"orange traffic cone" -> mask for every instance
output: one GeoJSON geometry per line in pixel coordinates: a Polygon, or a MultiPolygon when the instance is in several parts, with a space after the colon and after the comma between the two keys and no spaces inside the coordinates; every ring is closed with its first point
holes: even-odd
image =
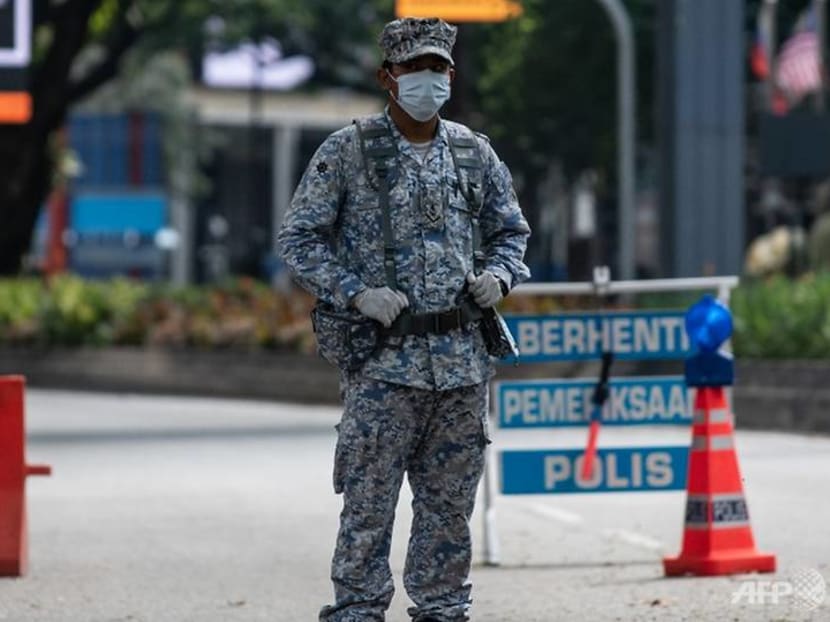
{"type": "Polygon", "coordinates": [[[734,444],[732,418],[721,386],[703,386],[697,388],[692,439],[688,472],[685,523],[682,551],[678,557],[663,559],[665,576],[692,575],[721,575],[751,572],[775,572],[776,562],[775,555],[759,553],[755,547],[734,444]]]}

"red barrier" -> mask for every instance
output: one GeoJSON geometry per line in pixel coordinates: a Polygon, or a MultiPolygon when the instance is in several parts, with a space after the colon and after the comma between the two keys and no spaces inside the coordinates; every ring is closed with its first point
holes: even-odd
{"type": "Polygon", "coordinates": [[[21,376],[0,376],[0,576],[13,577],[23,576],[27,572],[28,561],[25,485],[26,477],[36,475],[51,475],[51,467],[44,465],[26,465],[25,458],[24,402],[25,378],[21,376]]]}
{"type": "Polygon", "coordinates": [[[758,552],[755,546],[734,443],[732,415],[729,411],[722,387],[700,387],[697,391],[687,485],[687,501],[682,551],[678,557],[663,559],[665,576],[691,575],[722,575],[752,572],[775,572],[776,556],[758,552]]]}

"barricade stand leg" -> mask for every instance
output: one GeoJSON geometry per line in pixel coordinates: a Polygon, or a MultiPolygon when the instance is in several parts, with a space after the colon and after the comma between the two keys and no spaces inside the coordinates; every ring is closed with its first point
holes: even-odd
{"type": "Polygon", "coordinates": [[[496,519],[495,498],[495,485],[496,479],[493,474],[493,459],[494,453],[489,447],[486,451],[486,457],[484,473],[484,510],[483,514],[484,526],[484,561],[486,565],[495,566],[500,565],[500,551],[496,519]]]}
{"type": "Polygon", "coordinates": [[[28,565],[28,550],[25,487],[25,477],[35,475],[51,475],[51,467],[44,465],[25,465],[24,400],[25,379],[21,376],[0,376],[0,577],[20,577],[26,573],[28,565]]]}

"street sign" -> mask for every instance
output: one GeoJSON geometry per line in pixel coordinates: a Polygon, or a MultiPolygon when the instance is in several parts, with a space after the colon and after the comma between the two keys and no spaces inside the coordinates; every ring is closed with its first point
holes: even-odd
{"type": "Polygon", "coordinates": [[[512,0],[396,0],[396,17],[437,17],[450,22],[500,22],[515,18],[522,14],[522,7],[520,3],[512,0]]]}
{"type": "MultiPolygon", "coordinates": [[[[555,380],[501,381],[494,383],[496,417],[501,428],[519,428],[588,426],[592,406],[591,400],[597,379],[585,379],[555,380]]],[[[611,379],[609,385],[609,397],[603,409],[602,425],[688,424],[692,422],[692,393],[686,386],[682,376],[665,376],[661,377],[628,377],[611,379]]]]}
{"type": "Polygon", "coordinates": [[[518,345],[522,362],[564,361],[599,359],[603,350],[612,350],[615,358],[623,360],[666,359],[684,358],[692,354],[690,343],[684,328],[684,311],[644,311],[638,312],[581,313],[572,313],[547,316],[529,316],[517,315],[504,317],[518,345]]]}
{"type": "Polygon", "coordinates": [[[580,479],[584,449],[534,450],[511,450],[501,452],[502,494],[587,493],[685,490],[689,447],[681,446],[660,447],[626,447],[599,449],[591,480],[580,479]]]}
{"type": "Polygon", "coordinates": [[[31,0],[0,0],[0,67],[25,67],[29,64],[31,53],[31,0]]]}
{"type": "Polygon", "coordinates": [[[26,123],[31,115],[31,98],[25,90],[25,72],[31,57],[31,0],[0,0],[0,123],[26,123]]]}

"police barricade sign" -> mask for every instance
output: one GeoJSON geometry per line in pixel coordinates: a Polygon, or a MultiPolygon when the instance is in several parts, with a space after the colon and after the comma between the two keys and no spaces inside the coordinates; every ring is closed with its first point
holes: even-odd
{"type": "MultiPolygon", "coordinates": [[[[686,487],[689,445],[672,446],[624,446],[598,447],[589,479],[583,470],[584,448],[541,449],[512,447],[499,451],[498,460],[491,462],[504,495],[680,491],[686,487]]],[[[694,353],[685,328],[684,310],[646,310],[535,315],[508,315],[504,318],[519,348],[521,363],[602,360],[609,351],[616,360],[686,359],[694,353]]],[[[491,405],[499,428],[510,432],[540,428],[588,427],[595,415],[593,399],[597,378],[509,380],[493,382],[491,405]]],[[[603,426],[688,425],[693,421],[694,389],[688,389],[683,376],[610,377],[607,385],[608,395],[599,418],[603,426]]],[[[607,269],[596,268],[593,283],[534,283],[517,286],[512,295],[603,295],[717,289],[720,299],[728,302],[731,289],[738,285],[738,277],[714,277],[611,282],[607,269]]],[[[485,471],[484,550],[486,563],[499,564],[494,500],[497,484],[489,466],[485,471]]]]}
{"type": "MultiPolygon", "coordinates": [[[[684,328],[684,313],[680,311],[626,311],[601,313],[567,313],[544,316],[506,316],[506,321],[517,342],[523,363],[601,359],[603,351],[612,351],[616,359],[631,360],[683,358],[691,354],[691,346],[684,328]]],[[[502,451],[500,464],[502,493],[507,494],[528,494],[679,490],[685,487],[688,446],[599,449],[593,480],[584,482],[578,478],[584,451],[580,449],[502,451]]],[[[589,425],[595,379],[557,380],[505,381],[494,383],[495,414],[500,428],[545,428],[589,425]]],[[[603,407],[602,420],[603,425],[690,424],[692,420],[690,392],[681,376],[616,378],[609,381],[609,398],[603,407]]]]}

